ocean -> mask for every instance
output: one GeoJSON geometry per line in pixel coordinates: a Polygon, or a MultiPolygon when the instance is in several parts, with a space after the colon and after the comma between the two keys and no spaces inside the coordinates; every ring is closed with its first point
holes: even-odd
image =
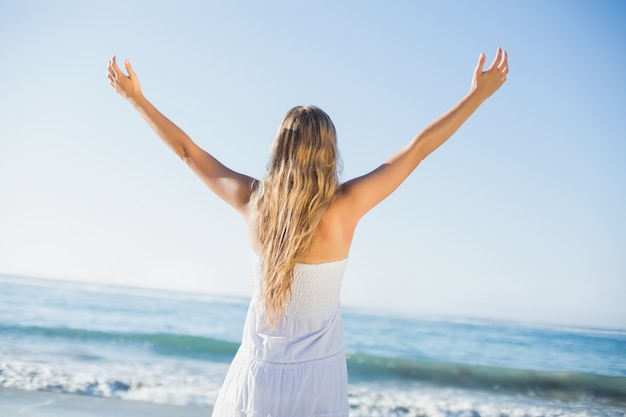
{"type": "MultiPolygon", "coordinates": [[[[468,417],[626,416],[626,330],[581,328],[492,321],[488,320],[413,317],[344,308],[345,343],[348,363],[351,416],[468,417]]],[[[79,283],[0,275],[0,388],[56,392],[194,407],[212,406],[240,340],[248,300],[241,298],[79,283]]]]}

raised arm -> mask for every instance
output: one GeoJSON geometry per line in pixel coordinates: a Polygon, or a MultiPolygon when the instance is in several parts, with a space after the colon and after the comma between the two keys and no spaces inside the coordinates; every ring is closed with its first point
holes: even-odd
{"type": "Polygon", "coordinates": [[[143,95],[139,81],[128,60],[123,61],[128,74],[124,74],[117,65],[115,55],[109,61],[107,73],[110,83],[116,91],[123,97],[138,111],[148,124],[167,146],[171,148],[213,192],[237,210],[243,213],[249,201],[254,179],[229,169],[211,155],[196,145],[186,133],[166,117],[150,102],[143,95]]]}
{"type": "Polygon", "coordinates": [[[483,102],[502,86],[505,81],[508,70],[507,53],[498,47],[495,59],[488,69],[484,72],[485,55],[481,54],[474,72],[470,91],[456,105],[417,134],[408,145],[395,154],[379,167],[366,175],[354,179],[345,183],[343,197],[350,208],[351,218],[356,222],[368,211],[392,193],[411,173],[418,166],[420,162],[452,136],[483,102]]]}

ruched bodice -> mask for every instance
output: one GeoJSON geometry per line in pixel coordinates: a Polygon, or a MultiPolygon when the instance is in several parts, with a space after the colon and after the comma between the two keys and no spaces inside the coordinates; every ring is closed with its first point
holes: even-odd
{"type": "MultiPolygon", "coordinates": [[[[291,289],[291,299],[286,311],[287,318],[294,315],[303,316],[324,316],[335,313],[340,303],[339,297],[343,276],[347,263],[347,259],[344,260],[314,264],[296,264],[291,289]]],[[[261,258],[257,255],[253,255],[255,287],[255,297],[259,294],[261,282],[261,258]]]]}
{"type": "Polygon", "coordinates": [[[255,291],[249,309],[242,342],[242,348],[246,349],[253,358],[273,363],[294,363],[314,360],[334,355],[343,350],[343,333],[340,308],[339,295],[347,260],[317,264],[297,264],[294,270],[290,301],[284,316],[274,327],[266,324],[262,301],[259,299],[261,274],[260,258],[255,254],[253,258],[255,285],[255,291]]]}
{"type": "Polygon", "coordinates": [[[267,325],[262,302],[260,298],[261,277],[260,256],[253,254],[253,272],[255,283],[255,291],[251,300],[244,326],[242,343],[230,368],[216,404],[213,416],[242,417],[287,417],[348,416],[347,387],[347,374],[343,344],[343,332],[340,305],[340,294],[341,284],[347,264],[347,259],[317,264],[297,264],[294,270],[290,300],[283,318],[274,326],[267,325]]]}

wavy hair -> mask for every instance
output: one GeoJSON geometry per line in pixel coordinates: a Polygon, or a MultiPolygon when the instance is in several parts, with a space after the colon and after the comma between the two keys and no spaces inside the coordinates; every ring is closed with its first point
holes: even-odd
{"type": "Polygon", "coordinates": [[[267,323],[273,325],[284,316],[285,309],[290,299],[294,268],[309,250],[321,219],[335,197],[339,189],[338,167],[339,159],[335,127],[327,114],[316,106],[297,106],[288,111],[280,126],[273,144],[267,173],[252,195],[256,201],[257,213],[256,223],[262,252],[261,272],[261,298],[264,304],[267,323]]]}

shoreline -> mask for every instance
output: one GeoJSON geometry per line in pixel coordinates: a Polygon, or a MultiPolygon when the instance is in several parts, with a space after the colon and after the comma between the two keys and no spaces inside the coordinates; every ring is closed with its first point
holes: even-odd
{"type": "Polygon", "coordinates": [[[211,416],[212,407],[166,405],[134,400],[124,400],[113,398],[95,397],[83,395],[42,391],[32,391],[9,388],[0,388],[0,415],[8,417],[28,416],[33,417],[82,417],[86,416],[99,417],[134,417],[138,416],[167,417],[202,417],[211,416]]]}

